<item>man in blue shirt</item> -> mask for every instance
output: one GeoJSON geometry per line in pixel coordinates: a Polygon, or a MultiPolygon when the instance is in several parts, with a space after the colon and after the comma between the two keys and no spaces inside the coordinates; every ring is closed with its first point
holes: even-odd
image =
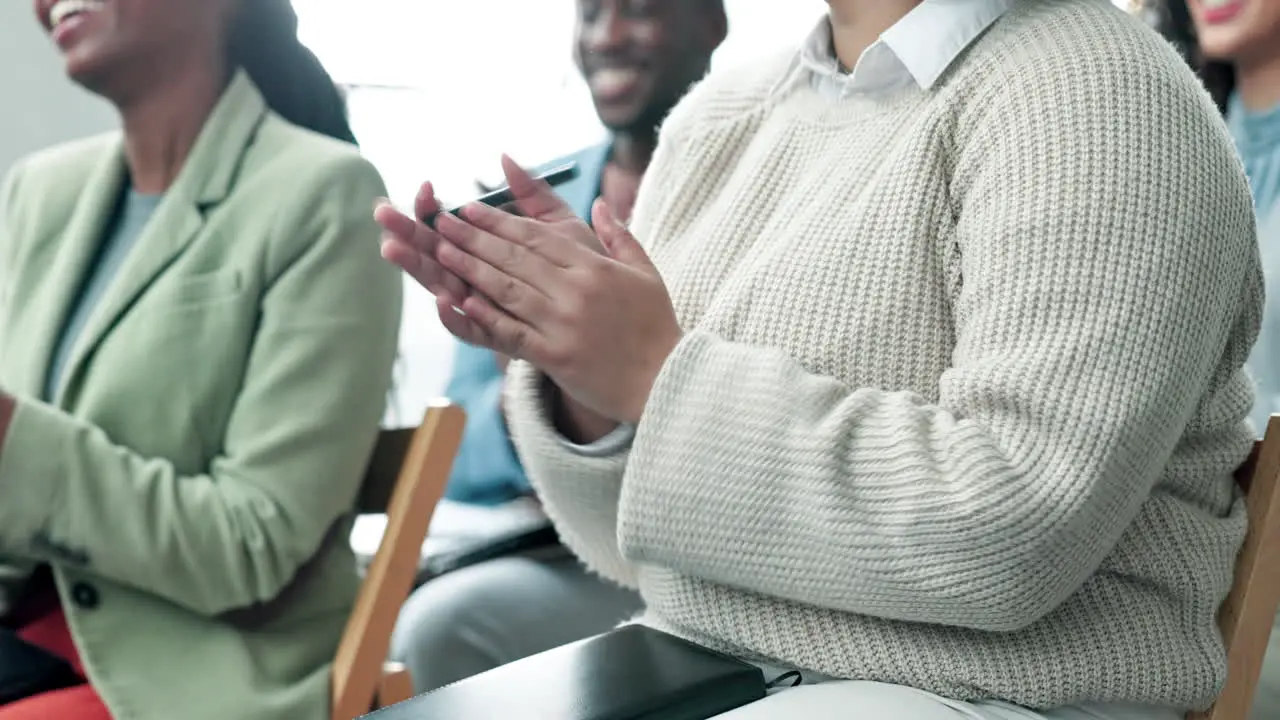
{"type": "MultiPolygon", "coordinates": [[[[432,580],[416,591],[403,608],[393,639],[392,656],[408,665],[418,692],[425,692],[512,661],[611,629],[641,608],[638,594],[593,576],[568,554],[555,560],[516,556],[481,563],[432,580]]],[[[624,221],[629,218],[642,178],[656,145],[658,125],[689,88],[706,74],[712,54],[728,32],[723,0],[579,0],[575,55],[601,121],[610,132],[609,141],[553,163],[577,162],[579,177],[557,191],[580,216],[588,219],[594,199],[602,196],[624,221]]],[[[502,391],[506,360],[484,349],[461,345],[456,348],[453,375],[446,394],[468,412],[467,426],[445,497],[453,501],[497,505],[533,493],[511,443],[503,416],[502,391]]]]}

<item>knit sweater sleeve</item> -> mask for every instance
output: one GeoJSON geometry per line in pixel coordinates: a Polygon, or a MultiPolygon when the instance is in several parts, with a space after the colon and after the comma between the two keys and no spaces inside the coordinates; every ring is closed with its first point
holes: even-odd
{"type": "MultiPolygon", "coordinates": [[[[616,530],[618,501],[623,474],[629,455],[629,444],[608,453],[586,452],[575,448],[561,436],[548,412],[546,376],[527,362],[513,362],[508,370],[507,413],[513,440],[530,481],[564,542],[592,570],[624,587],[637,588],[635,569],[619,552],[616,530]]],[[[633,216],[631,230],[643,239],[658,210],[669,200],[665,185],[646,180],[642,185],[633,216]]],[[[669,176],[677,172],[678,152],[673,148],[679,108],[664,125],[646,178],[669,176]]]]}
{"type": "Polygon", "coordinates": [[[1167,465],[1225,354],[1230,333],[1255,333],[1260,280],[1247,187],[1226,135],[1197,87],[1168,62],[1139,71],[1093,64],[1084,72],[1067,57],[1009,71],[957,111],[951,190],[956,226],[953,247],[959,287],[953,298],[954,351],[935,399],[876,387],[853,387],[811,372],[779,350],[730,341],[694,328],[666,363],[652,391],[621,483],[618,536],[623,558],[756,593],[850,613],[1000,632],[1024,628],[1060,605],[1094,573],[1138,514],[1167,465]]]}

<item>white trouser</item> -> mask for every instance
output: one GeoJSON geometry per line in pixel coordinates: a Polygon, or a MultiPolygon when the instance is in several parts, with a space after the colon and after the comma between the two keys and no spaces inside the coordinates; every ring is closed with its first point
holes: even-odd
{"type": "Polygon", "coordinates": [[[417,693],[425,692],[520,659],[612,629],[642,609],[639,595],[611,584],[588,572],[576,559],[567,556],[553,561],[522,557],[506,557],[485,562],[433,579],[414,592],[402,609],[393,636],[391,657],[408,665],[417,693]]]}
{"type": "Polygon", "coordinates": [[[1002,703],[968,703],[950,700],[908,687],[865,681],[832,681],[775,691],[763,700],[719,716],[715,720],[1115,720],[1183,720],[1184,714],[1175,710],[1110,704],[1064,708],[1048,711],[1034,711],[1002,703]]]}

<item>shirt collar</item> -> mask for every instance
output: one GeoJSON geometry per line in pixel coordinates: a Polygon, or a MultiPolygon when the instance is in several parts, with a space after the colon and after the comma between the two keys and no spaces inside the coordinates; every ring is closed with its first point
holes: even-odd
{"type": "Polygon", "coordinates": [[[1009,9],[1014,0],[925,0],[882,34],[879,39],[865,50],[850,73],[842,72],[832,46],[830,19],[825,15],[810,34],[797,54],[789,71],[775,89],[776,93],[786,93],[807,82],[822,92],[842,97],[852,94],[874,92],[912,84],[923,90],[931,89],[962,52],[1009,9]]]}
{"type": "Polygon", "coordinates": [[[1280,103],[1263,111],[1251,111],[1245,107],[1239,93],[1235,92],[1231,96],[1228,103],[1227,118],[1229,127],[1240,151],[1246,158],[1280,151],[1280,103]]]}

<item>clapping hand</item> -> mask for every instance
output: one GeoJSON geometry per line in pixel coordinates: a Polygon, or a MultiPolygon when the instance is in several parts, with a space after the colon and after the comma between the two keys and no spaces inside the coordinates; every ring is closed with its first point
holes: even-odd
{"type": "Polygon", "coordinates": [[[433,258],[439,236],[426,224],[444,209],[435,194],[432,183],[428,182],[422,184],[416,196],[412,217],[400,212],[386,200],[379,200],[374,211],[375,220],[384,228],[383,251],[384,257],[402,268],[432,294],[438,297],[444,295],[457,298],[465,298],[471,290],[460,278],[441,267],[433,258]],[[404,238],[408,244],[397,245],[391,240],[404,238]]]}
{"type": "Polygon", "coordinates": [[[444,212],[436,217],[434,231],[421,221],[423,208],[433,215],[439,207],[422,201],[411,219],[388,205],[379,206],[375,217],[387,232],[382,255],[406,271],[437,297],[437,311],[444,326],[460,340],[529,362],[544,372],[570,399],[601,416],[617,422],[638,422],[658,373],[682,335],[667,289],[647,254],[601,200],[593,208],[594,231],[546,186],[505,157],[504,172],[523,218],[475,203],[462,208],[459,218],[444,212]]]}

